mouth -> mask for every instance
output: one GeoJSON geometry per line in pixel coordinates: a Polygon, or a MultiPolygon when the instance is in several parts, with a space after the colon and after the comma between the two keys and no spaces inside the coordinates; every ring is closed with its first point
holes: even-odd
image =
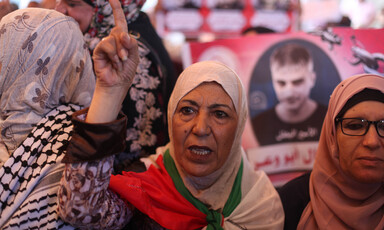
{"type": "Polygon", "coordinates": [[[384,161],[384,160],[377,157],[360,157],[359,159],[363,160],[372,161],[384,161]]]}
{"type": "Polygon", "coordinates": [[[189,152],[188,157],[189,160],[195,163],[200,164],[205,164],[211,161],[213,154],[213,150],[208,147],[204,146],[194,146],[196,145],[188,147],[189,152]]]}
{"type": "Polygon", "coordinates": [[[297,98],[295,97],[289,97],[291,98],[287,98],[286,101],[288,104],[294,104],[297,100],[297,98]]]}
{"type": "Polygon", "coordinates": [[[211,153],[213,151],[210,148],[202,146],[191,146],[187,149],[189,149],[191,153],[201,156],[205,156],[211,153]]]}
{"type": "Polygon", "coordinates": [[[364,157],[361,157],[358,159],[366,165],[371,166],[373,167],[378,165],[382,165],[383,162],[384,164],[384,159],[382,159],[377,157],[373,157],[368,156],[364,157]]]}

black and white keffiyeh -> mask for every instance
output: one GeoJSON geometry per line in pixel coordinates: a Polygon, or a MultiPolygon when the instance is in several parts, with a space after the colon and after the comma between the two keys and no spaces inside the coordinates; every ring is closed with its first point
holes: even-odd
{"type": "Polygon", "coordinates": [[[36,126],[0,169],[0,229],[4,230],[9,229],[75,229],[72,227],[60,220],[57,213],[57,192],[64,167],[61,161],[64,155],[63,153],[71,137],[73,128],[71,120],[71,114],[81,108],[75,105],[62,105],[48,113],[36,126]]]}

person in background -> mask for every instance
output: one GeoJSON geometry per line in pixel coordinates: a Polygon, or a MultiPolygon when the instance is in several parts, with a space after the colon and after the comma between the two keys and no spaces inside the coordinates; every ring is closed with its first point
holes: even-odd
{"type": "Polygon", "coordinates": [[[6,15],[11,12],[18,9],[18,6],[16,4],[8,2],[10,1],[8,0],[3,0],[1,1],[0,2],[0,20],[6,15]]]}
{"type": "Polygon", "coordinates": [[[244,7],[244,1],[238,0],[216,0],[215,3],[214,8],[217,9],[231,9],[229,10],[236,9],[243,9],[244,7]]]}
{"type": "Polygon", "coordinates": [[[379,11],[376,17],[377,19],[377,28],[384,28],[384,7],[382,7],[379,11]]]}
{"type": "MultiPolygon", "coordinates": [[[[72,225],[82,229],[119,229],[124,227],[128,229],[210,229],[282,229],[284,219],[281,203],[276,191],[264,172],[253,170],[240,143],[248,112],[245,91],[237,74],[226,66],[215,61],[204,61],[192,65],[185,69],[178,79],[168,105],[168,119],[170,142],[165,146],[157,149],[157,154],[143,160],[147,166],[147,171],[139,173],[126,172],[121,175],[111,176],[111,172],[114,156],[119,151],[108,146],[122,146],[124,142],[121,136],[126,119],[118,114],[123,90],[113,90],[120,85],[115,83],[109,90],[108,84],[97,83],[110,93],[101,98],[94,98],[89,109],[78,112],[74,117],[76,131],[67,149],[66,156],[63,161],[67,163],[63,176],[59,193],[59,211],[61,218],[72,225]],[[104,110],[104,103],[116,109],[104,110]]],[[[131,78],[122,79],[121,88],[130,86],[131,78]]],[[[105,78],[98,78],[96,82],[110,82],[111,74],[106,74],[105,78]]],[[[114,72],[113,68],[109,66],[105,71],[114,72]]],[[[124,21],[116,24],[125,28],[124,21]]]]}
{"type": "Polygon", "coordinates": [[[252,126],[259,144],[262,146],[280,143],[308,141],[317,141],[319,138],[322,124],[326,111],[326,106],[322,105],[310,98],[311,89],[315,86],[316,78],[316,74],[314,70],[314,64],[310,53],[305,47],[298,43],[289,43],[281,47],[276,48],[271,55],[270,60],[270,64],[271,76],[274,90],[279,102],[272,108],[263,112],[252,118],[252,126]]]}
{"type": "Polygon", "coordinates": [[[16,10],[19,9],[18,5],[15,3],[10,3],[11,7],[11,12],[16,10]]]}
{"type": "Polygon", "coordinates": [[[257,26],[253,27],[247,27],[247,28],[243,30],[241,34],[244,36],[253,35],[264,34],[275,33],[275,31],[267,27],[260,26],[257,26]]]}
{"type": "Polygon", "coordinates": [[[351,21],[351,26],[356,29],[367,28],[373,27],[372,26],[376,16],[376,8],[374,2],[371,0],[341,0],[340,3],[340,10],[341,14],[348,17],[351,21]]]}
{"type": "Polygon", "coordinates": [[[337,86],[331,96],[327,113],[324,122],[312,172],[291,181],[278,190],[282,200],[286,216],[284,229],[384,229],[384,127],[384,78],[380,76],[367,74],[348,77],[337,86]]]}
{"type": "Polygon", "coordinates": [[[335,21],[330,21],[325,24],[322,29],[325,30],[326,30],[330,27],[351,27],[351,21],[348,16],[343,16],[339,19],[341,20],[335,21]]]}
{"type": "Polygon", "coordinates": [[[35,1],[30,1],[27,6],[28,7],[33,7],[38,8],[36,7],[41,7],[40,3],[35,1]]]}
{"type": "Polygon", "coordinates": [[[71,113],[90,104],[95,85],[95,77],[93,72],[91,59],[81,32],[76,21],[55,11],[38,8],[27,8],[14,11],[3,18],[0,23],[0,146],[0,229],[74,229],[70,226],[62,222],[57,215],[57,192],[64,165],[60,163],[65,149],[72,133],[71,113]]]}
{"type": "MultiPolygon", "coordinates": [[[[164,145],[168,142],[168,138],[166,120],[166,111],[168,100],[176,78],[173,64],[160,38],[151,23],[147,15],[139,10],[146,0],[133,0],[131,1],[122,1],[122,6],[124,14],[130,29],[130,33],[135,35],[139,44],[140,60],[135,79],[132,86],[123,103],[123,112],[130,117],[127,126],[126,149],[116,157],[115,164],[115,173],[119,173],[123,170],[134,170],[136,171],[145,170],[144,166],[138,159],[156,151],[156,147],[164,145]]],[[[92,53],[95,47],[104,37],[108,35],[114,25],[114,20],[110,4],[105,0],[98,1],[94,0],[60,0],[56,6],[56,10],[62,13],[72,17],[78,22],[86,40],[92,53]]]]}

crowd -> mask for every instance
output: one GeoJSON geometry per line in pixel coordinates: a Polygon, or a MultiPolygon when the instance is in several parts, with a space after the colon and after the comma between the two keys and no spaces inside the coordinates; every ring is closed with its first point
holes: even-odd
{"type": "Polygon", "coordinates": [[[34,7],[8,11],[0,22],[0,229],[378,229],[384,229],[384,77],[372,74],[351,76],[339,83],[332,93],[322,126],[313,170],[276,189],[265,173],[252,167],[241,144],[242,134],[249,115],[245,89],[237,73],[224,64],[214,61],[197,62],[186,68],[176,78],[171,60],[147,15],[140,10],[146,0],[97,0],[60,0],[53,9],[34,7]]]}

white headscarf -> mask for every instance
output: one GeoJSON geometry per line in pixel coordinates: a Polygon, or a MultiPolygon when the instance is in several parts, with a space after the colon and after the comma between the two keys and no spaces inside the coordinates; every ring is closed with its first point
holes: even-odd
{"type": "Polygon", "coordinates": [[[0,162],[5,161],[12,152],[26,137],[32,129],[34,125],[40,121],[42,117],[54,108],[62,104],[71,103],[86,106],[90,104],[95,84],[95,79],[92,68],[92,63],[81,32],[78,28],[78,24],[71,17],[63,17],[58,11],[35,8],[14,11],[3,18],[0,24],[0,145],[0,162]],[[66,30],[66,36],[56,32],[66,30]]]}
{"type": "Polygon", "coordinates": [[[176,165],[181,176],[186,186],[193,195],[205,204],[209,204],[213,210],[223,207],[231,191],[231,186],[235,179],[240,165],[242,148],[241,145],[241,138],[248,112],[247,107],[247,103],[242,84],[237,76],[235,72],[218,62],[202,62],[188,67],[179,77],[169,102],[168,109],[168,118],[170,141],[170,154],[175,159],[173,147],[172,124],[172,119],[179,101],[192,90],[204,82],[216,82],[221,85],[233,101],[238,117],[239,124],[238,124],[234,141],[228,159],[220,169],[205,177],[193,177],[185,173],[180,166],[180,164],[175,160],[176,165]],[[219,194],[217,191],[221,191],[219,194]]]}
{"type": "MultiPolygon", "coordinates": [[[[221,168],[210,175],[203,177],[194,177],[185,173],[180,166],[180,164],[175,160],[176,165],[180,175],[185,185],[192,195],[210,207],[209,209],[218,210],[223,208],[229,196],[242,159],[244,163],[241,191],[242,189],[242,197],[241,202],[233,212],[226,220],[242,224],[249,229],[282,229],[284,217],[281,201],[275,190],[264,172],[255,172],[250,165],[245,156],[244,150],[241,145],[241,139],[248,113],[248,107],[244,88],[239,78],[235,72],[223,64],[215,61],[203,61],[190,66],[179,76],[169,102],[168,107],[168,117],[170,140],[169,148],[171,156],[176,160],[173,146],[172,125],[172,119],[179,101],[187,94],[201,84],[205,82],[215,82],[221,85],[225,91],[231,98],[238,116],[238,124],[230,153],[227,160],[221,168]]],[[[223,227],[229,229],[234,227],[229,222],[225,222],[223,227]]]]}

